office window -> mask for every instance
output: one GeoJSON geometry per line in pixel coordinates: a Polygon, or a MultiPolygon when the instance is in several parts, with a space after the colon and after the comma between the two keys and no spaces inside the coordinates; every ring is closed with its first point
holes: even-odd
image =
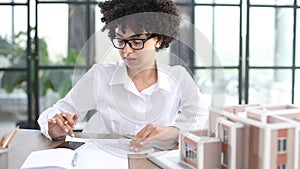
{"type": "MultiPolygon", "coordinates": [[[[265,104],[279,104],[294,103],[300,105],[300,96],[295,94],[300,92],[299,72],[300,66],[300,27],[299,23],[300,13],[300,2],[295,0],[174,0],[182,13],[183,18],[195,27],[195,31],[182,25],[183,30],[181,36],[188,39],[200,53],[186,52],[186,48],[179,49],[171,46],[169,53],[179,52],[193,74],[195,80],[206,100],[212,105],[226,105],[254,103],[265,104]],[[210,47],[203,49],[203,41],[193,37],[200,34],[205,38],[205,43],[209,43],[210,47]],[[204,62],[202,57],[209,58],[204,62]],[[220,103],[219,98],[223,99],[220,103]]],[[[67,73],[77,68],[82,72],[94,63],[101,63],[101,42],[95,42],[95,46],[91,47],[88,54],[78,62],[78,54],[89,37],[101,29],[103,24],[100,20],[99,8],[96,6],[99,1],[41,0],[36,1],[18,0],[2,0],[0,6],[0,16],[6,16],[1,18],[0,37],[0,78],[1,82],[0,91],[0,97],[9,94],[14,94],[18,99],[27,94],[28,123],[35,123],[44,106],[39,105],[40,97],[44,97],[40,92],[47,89],[49,93],[53,92],[55,96],[60,94],[41,84],[41,77],[37,76],[56,68],[67,73]],[[3,86],[9,86],[9,82],[2,80],[7,72],[19,74],[21,72],[27,75],[18,77],[23,79],[19,84],[15,85],[15,90],[22,89],[22,93],[10,93],[3,86]],[[11,56],[7,56],[7,51],[11,54],[11,56]],[[33,76],[29,76],[31,70],[33,76]],[[40,89],[35,91],[34,87],[40,89]]],[[[117,52],[110,51],[104,61],[116,60],[117,52]]],[[[173,64],[172,57],[168,56],[165,63],[173,64]]]]}
{"type": "MultiPolygon", "coordinates": [[[[206,66],[195,56],[195,70],[200,69],[209,69],[210,74],[212,83],[218,83],[218,79],[215,75],[215,68],[210,70],[209,66],[216,67],[213,61],[220,60],[223,67],[225,83],[219,90],[224,90],[225,96],[224,104],[249,103],[272,104],[282,104],[299,102],[295,93],[296,81],[292,78],[296,78],[295,73],[299,68],[300,62],[299,56],[300,42],[298,33],[294,34],[294,25],[297,24],[296,33],[300,28],[294,14],[297,9],[297,18],[299,18],[299,9],[293,8],[294,0],[249,0],[250,5],[246,4],[247,0],[241,1],[214,1],[214,5],[210,6],[211,1],[196,1],[195,12],[195,25],[201,34],[205,35],[207,39],[213,45],[214,50],[207,52],[212,59],[206,66]],[[228,79],[226,71],[230,69],[236,69],[237,73],[233,76],[236,85],[234,90],[232,83],[228,84],[232,79],[228,79]],[[220,20],[224,21],[227,25],[224,26],[220,20]],[[266,83],[262,79],[269,79],[266,83]],[[221,14],[227,10],[226,15],[221,14]],[[233,95],[231,91],[237,91],[233,95]],[[292,67],[295,63],[296,67],[292,67]],[[294,38],[295,34],[298,37],[294,38]],[[229,47],[225,46],[232,45],[229,47]]],[[[195,38],[195,44],[196,48],[200,46],[201,42],[197,42],[195,38]]],[[[197,75],[198,71],[194,71],[198,80],[201,75],[197,75]]],[[[214,104],[214,97],[211,103],[214,104]]],[[[212,91],[219,89],[210,89],[212,91]]]]}
{"type": "Polygon", "coordinates": [[[0,18],[0,59],[0,128],[14,128],[15,125],[21,121],[28,122],[32,120],[31,116],[27,116],[30,109],[30,104],[31,98],[29,97],[30,89],[32,88],[29,73],[30,67],[30,63],[27,62],[29,49],[26,43],[29,41],[28,30],[29,5],[27,4],[27,0],[17,0],[13,1],[6,0],[2,1],[1,0],[0,11],[1,20],[0,18]]]}
{"type": "MultiPolygon", "coordinates": [[[[233,6],[225,6],[219,5],[215,6],[203,5],[200,1],[199,4],[195,6],[195,27],[196,31],[195,48],[196,51],[202,51],[195,56],[194,61],[194,74],[196,81],[204,94],[211,96],[210,101],[211,105],[217,104],[215,98],[216,100],[223,91],[225,94],[224,104],[239,104],[239,74],[240,64],[239,60],[240,54],[240,9],[237,4],[233,4],[233,6]],[[208,74],[209,79],[203,80],[203,69],[205,69],[208,74]],[[206,84],[220,84],[218,85],[213,85],[207,88],[208,85],[202,88],[206,84]],[[198,38],[200,35],[207,39],[198,38]],[[206,42],[210,44],[205,47],[206,42]],[[221,66],[222,70],[217,68],[221,66]],[[228,39],[230,39],[230,43],[228,43],[228,39]]],[[[236,1],[220,1],[217,3],[224,3],[228,4],[238,2],[236,1]]]]}
{"type": "Polygon", "coordinates": [[[282,138],[278,139],[278,147],[277,151],[280,153],[282,152],[286,152],[287,150],[287,139],[285,138],[282,138]]]}

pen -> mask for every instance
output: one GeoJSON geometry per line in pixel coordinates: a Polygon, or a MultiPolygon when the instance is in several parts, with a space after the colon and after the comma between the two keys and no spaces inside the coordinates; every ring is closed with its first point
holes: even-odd
{"type": "Polygon", "coordinates": [[[2,147],[2,149],[6,149],[7,148],[9,144],[12,140],[19,128],[19,126],[17,126],[9,136],[5,142],[2,147]]]}
{"type": "Polygon", "coordinates": [[[75,167],[77,163],[78,156],[78,152],[76,152],[72,160],[72,166],[75,167]]]}
{"type": "Polygon", "coordinates": [[[2,137],[0,141],[0,146],[2,146],[6,136],[5,135],[3,136],[2,137]]]}
{"type": "Polygon", "coordinates": [[[136,135],[128,134],[123,136],[126,138],[133,139],[135,136],[136,135]]]}
{"type": "Polygon", "coordinates": [[[70,122],[67,120],[62,124],[66,125],[70,122]]]}

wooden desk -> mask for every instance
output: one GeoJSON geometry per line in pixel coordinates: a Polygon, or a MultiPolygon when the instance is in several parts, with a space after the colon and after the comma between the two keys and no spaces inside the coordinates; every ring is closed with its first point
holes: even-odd
{"type": "MultiPolygon", "coordinates": [[[[59,141],[51,141],[41,134],[39,130],[34,130],[20,129],[15,136],[9,147],[10,148],[9,153],[9,169],[19,169],[22,165],[28,155],[33,151],[53,148],[63,142],[63,140],[59,141]]],[[[159,169],[159,167],[147,159],[145,155],[138,155],[139,158],[133,158],[138,156],[136,155],[129,155],[129,168],[132,169],[148,168],[151,169],[159,169]]],[[[119,136],[115,135],[86,134],[84,133],[75,133],[75,137],[106,139],[119,138],[119,136]]],[[[12,130],[4,129],[0,129],[0,136],[5,134],[9,135],[12,130]]]]}

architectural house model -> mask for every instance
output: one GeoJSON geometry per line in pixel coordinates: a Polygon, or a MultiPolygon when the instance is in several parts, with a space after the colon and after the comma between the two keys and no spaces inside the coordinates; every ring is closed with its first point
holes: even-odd
{"type": "Polygon", "coordinates": [[[187,132],[182,131],[180,135],[179,140],[181,140],[179,148],[180,155],[179,156],[179,160],[183,163],[192,168],[201,169],[211,169],[220,168],[220,164],[221,158],[220,153],[221,155],[221,143],[219,138],[214,137],[210,137],[207,135],[207,131],[187,132]]]}
{"type": "Polygon", "coordinates": [[[296,169],[300,168],[300,108],[290,105],[273,106],[253,105],[238,105],[218,108],[214,107],[210,109],[210,115],[209,130],[206,132],[202,131],[186,132],[180,132],[179,158],[180,162],[192,168],[199,169],[212,169],[216,168],[225,169],[296,169]]]}

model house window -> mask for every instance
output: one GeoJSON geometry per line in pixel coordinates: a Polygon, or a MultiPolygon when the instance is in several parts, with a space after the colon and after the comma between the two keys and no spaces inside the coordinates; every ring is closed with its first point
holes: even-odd
{"type": "Polygon", "coordinates": [[[228,130],[227,129],[223,129],[222,134],[222,141],[226,143],[228,142],[228,130]]]}
{"type": "Polygon", "coordinates": [[[186,149],[185,148],[186,152],[185,150],[185,156],[186,158],[195,162],[196,162],[197,156],[197,151],[196,147],[193,146],[187,143],[185,143],[186,149]]]}
{"type": "Polygon", "coordinates": [[[227,167],[228,163],[228,158],[227,154],[226,154],[222,152],[221,155],[221,161],[222,165],[226,165],[227,167]]]}
{"type": "Polygon", "coordinates": [[[279,165],[278,164],[277,169],[286,169],[286,164],[281,164],[283,165],[279,165]]]}
{"type": "Polygon", "coordinates": [[[285,138],[281,138],[279,139],[278,140],[278,152],[283,152],[287,151],[287,139],[285,138]]]}

